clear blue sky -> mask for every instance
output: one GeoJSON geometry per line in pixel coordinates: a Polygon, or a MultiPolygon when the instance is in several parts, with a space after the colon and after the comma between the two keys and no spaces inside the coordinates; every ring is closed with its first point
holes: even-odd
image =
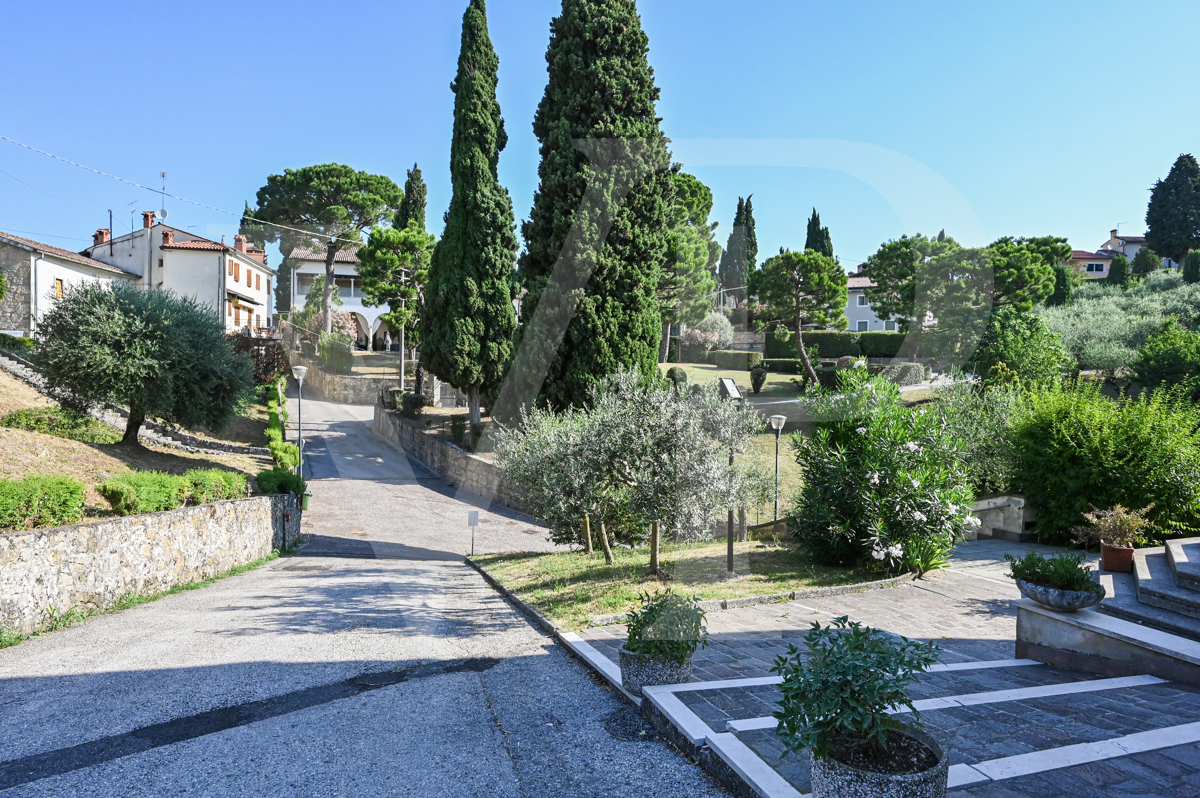
{"type": "MultiPolygon", "coordinates": [[[[652,1],[639,4],[662,97],[659,108],[666,134],[683,144],[698,139],[831,139],[875,145],[916,160],[946,180],[966,200],[982,226],[975,236],[1065,234],[1076,248],[1096,248],[1120,221],[1123,234],[1143,231],[1147,190],[1181,152],[1200,151],[1195,38],[1200,26],[1200,4],[1193,2],[815,2],[811,0],[652,1]]],[[[5,85],[0,134],[153,187],[165,170],[169,192],[238,212],[272,171],[334,160],[403,181],[406,168],[419,161],[429,185],[430,226],[437,232],[449,198],[448,158],[454,73],[464,2],[364,2],[44,3],[10,0],[5,11],[6,42],[0,53],[5,85]]],[[[936,233],[937,229],[905,230],[905,213],[859,177],[826,168],[683,164],[714,189],[721,241],[727,234],[738,195],[754,194],[761,256],[804,244],[804,223],[813,205],[831,229],[836,252],[848,266],[904,232],[936,233]]],[[[79,249],[113,209],[118,232],[130,225],[130,212],[159,208],[159,197],[0,142],[0,229],[79,249]]],[[[561,6],[550,0],[491,0],[490,31],[501,61],[499,96],[511,140],[500,165],[519,220],[528,214],[536,184],[537,148],[530,124],[544,87],[548,23],[561,6]]],[[[231,216],[167,200],[171,224],[215,237],[237,231],[231,216]]]]}

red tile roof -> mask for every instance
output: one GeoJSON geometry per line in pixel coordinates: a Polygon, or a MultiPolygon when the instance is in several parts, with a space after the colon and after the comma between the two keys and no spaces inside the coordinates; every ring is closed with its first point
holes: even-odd
{"type": "MultiPolygon", "coordinates": [[[[296,247],[288,257],[292,259],[308,260],[324,262],[326,255],[324,249],[315,249],[311,247],[296,247]]],[[[357,263],[357,257],[358,245],[352,245],[339,251],[335,256],[335,263],[357,263]]]]}
{"type": "Polygon", "coordinates": [[[221,251],[234,251],[232,247],[212,241],[204,240],[196,241],[180,241],[162,245],[162,249],[187,249],[198,250],[221,251]]]}
{"type": "Polygon", "coordinates": [[[1146,243],[1146,236],[1116,236],[1117,239],[1128,243],[1137,243],[1142,244],[1146,243]]]}
{"type": "Polygon", "coordinates": [[[875,285],[870,277],[860,272],[848,275],[848,288],[853,289],[859,288],[864,289],[875,285]]]}
{"type": "Polygon", "coordinates": [[[1103,250],[1095,252],[1076,250],[1072,250],[1071,260],[1096,259],[1112,259],[1115,253],[1103,251],[1103,250]]]}
{"type": "Polygon", "coordinates": [[[62,259],[111,273],[115,273],[124,276],[132,273],[114,266],[90,258],[75,252],[7,233],[0,232],[0,241],[9,241],[47,255],[51,255],[62,259]]]}

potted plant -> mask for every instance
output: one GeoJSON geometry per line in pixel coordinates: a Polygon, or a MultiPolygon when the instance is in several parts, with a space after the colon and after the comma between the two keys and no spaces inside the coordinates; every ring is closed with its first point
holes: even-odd
{"type": "Polygon", "coordinates": [[[920,716],[905,689],[941,657],[936,643],[916,643],[841,617],[826,627],[814,622],[807,636],[807,663],[796,646],[789,646],[787,654],[777,657],[772,672],[783,676],[777,732],[789,752],[798,753],[807,747],[811,761],[812,795],[818,798],[848,798],[852,796],[941,798],[947,791],[949,759],[946,749],[920,728],[920,716]],[[894,713],[903,706],[911,710],[912,723],[902,723],[894,713]]]}
{"type": "Polygon", "coordinates": [[[623,685],[633,695],[642,695],[642,686],[687,683],[691,677],[695,649],[707,646],[707,631],[704,625],[705,614],[696,601],[676,594],[669,589],[655,594],[645,593],[641,595],[641,607],[631,612],[627,623],[628,639],[618,653],[623,685]]]}
{"type": "Polygon", "coordinates": [[[1024,596],[1054,611],[1071,612],[1095,605],[1105,596],[1104,586],[1092,580],[1092,570],[1083,563],[1084,552],[1061,552],[1047,559],[1032,549],[1023,557],[1018,559],[1009,554],[1004,555],[1010,564],[1009,577],[1015,580],[1018,588],[1024,596]]]}
{"type": "Polygon", "coordinates": [[[1128,573],[1132,572],[1135,544],[1152,530],[1153,524],[1146,516],[1154,507],[1153,503],[1140,510],[1130,510],[1117,503],[1111,510],[1099,510],[1093,506],[1091,513],[1084,514],[1084,518],[1090,522],[1091,526],[1077,529],[1076,543],[1090,546],[1099,541],[1102,567],[1105,571],[1128,573]]]}

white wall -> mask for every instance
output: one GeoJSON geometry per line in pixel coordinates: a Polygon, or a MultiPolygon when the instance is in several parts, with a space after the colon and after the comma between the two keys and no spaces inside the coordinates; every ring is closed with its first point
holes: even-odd
{"type": "MultiPolygon", "coordinates": [[[[355,280],[353,297],[344,288],[338,291],[343,304],[339,311],[359,314],[369,322],[372,332],[377,331],[380,325],[380,317],[390,311],[390,306],[386,305],[375,307],[364,305],[361,293],[360,282],[355,265],[344,263],[335,263],[334,272],[336,277],[351,277],[355,280]]],[[[304,306],[306,298],[306,290],[302,286],[301,276],[310,278],[325,275],[324,262],[304,261],[294,270],[292,299],[293,309],[298,310],[304,306]]]]}
{"type": "Polygon", "coordinates": [[[221,298],[219,294],[222,253],[217,251],[205,251],[171,250],[160,250],[164,264],[160,272],[156,258],[150,282],[151,287],[169,289],[182,296],[190,297],[209,307],[216,313],[222,309],[221,298]]]}
{"type": "Polygon", "coordinates": [[[50,255],[34,253],[31,256],[31,279],[33,283],[32,300],[34,304],[33,317],[39,321],[55,302],[56,290],[56,280],[62,280],[64,292],[70,287],[91,283],[111,283],[114,279],[123,280],[121,276],[95,269],[50,255]]]}

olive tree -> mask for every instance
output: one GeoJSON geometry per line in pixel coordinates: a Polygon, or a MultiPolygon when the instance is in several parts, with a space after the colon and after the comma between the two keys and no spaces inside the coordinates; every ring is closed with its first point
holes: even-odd
{"type": "Polygon", "coordinates": [[[66,406],[85,412],[106,401],[127,407],[129,414],[122,444],[137,445],[138,431],[148,416],[188,428],[222,429],[254,386],[249,358],[235,353],[226,338],[219,312],[190,298],[159,289],[141,289],[125,283],[107,285],[92,283],[70,288],[40,320],[36,331],[38,362],[50,394],[66,406]]]}

